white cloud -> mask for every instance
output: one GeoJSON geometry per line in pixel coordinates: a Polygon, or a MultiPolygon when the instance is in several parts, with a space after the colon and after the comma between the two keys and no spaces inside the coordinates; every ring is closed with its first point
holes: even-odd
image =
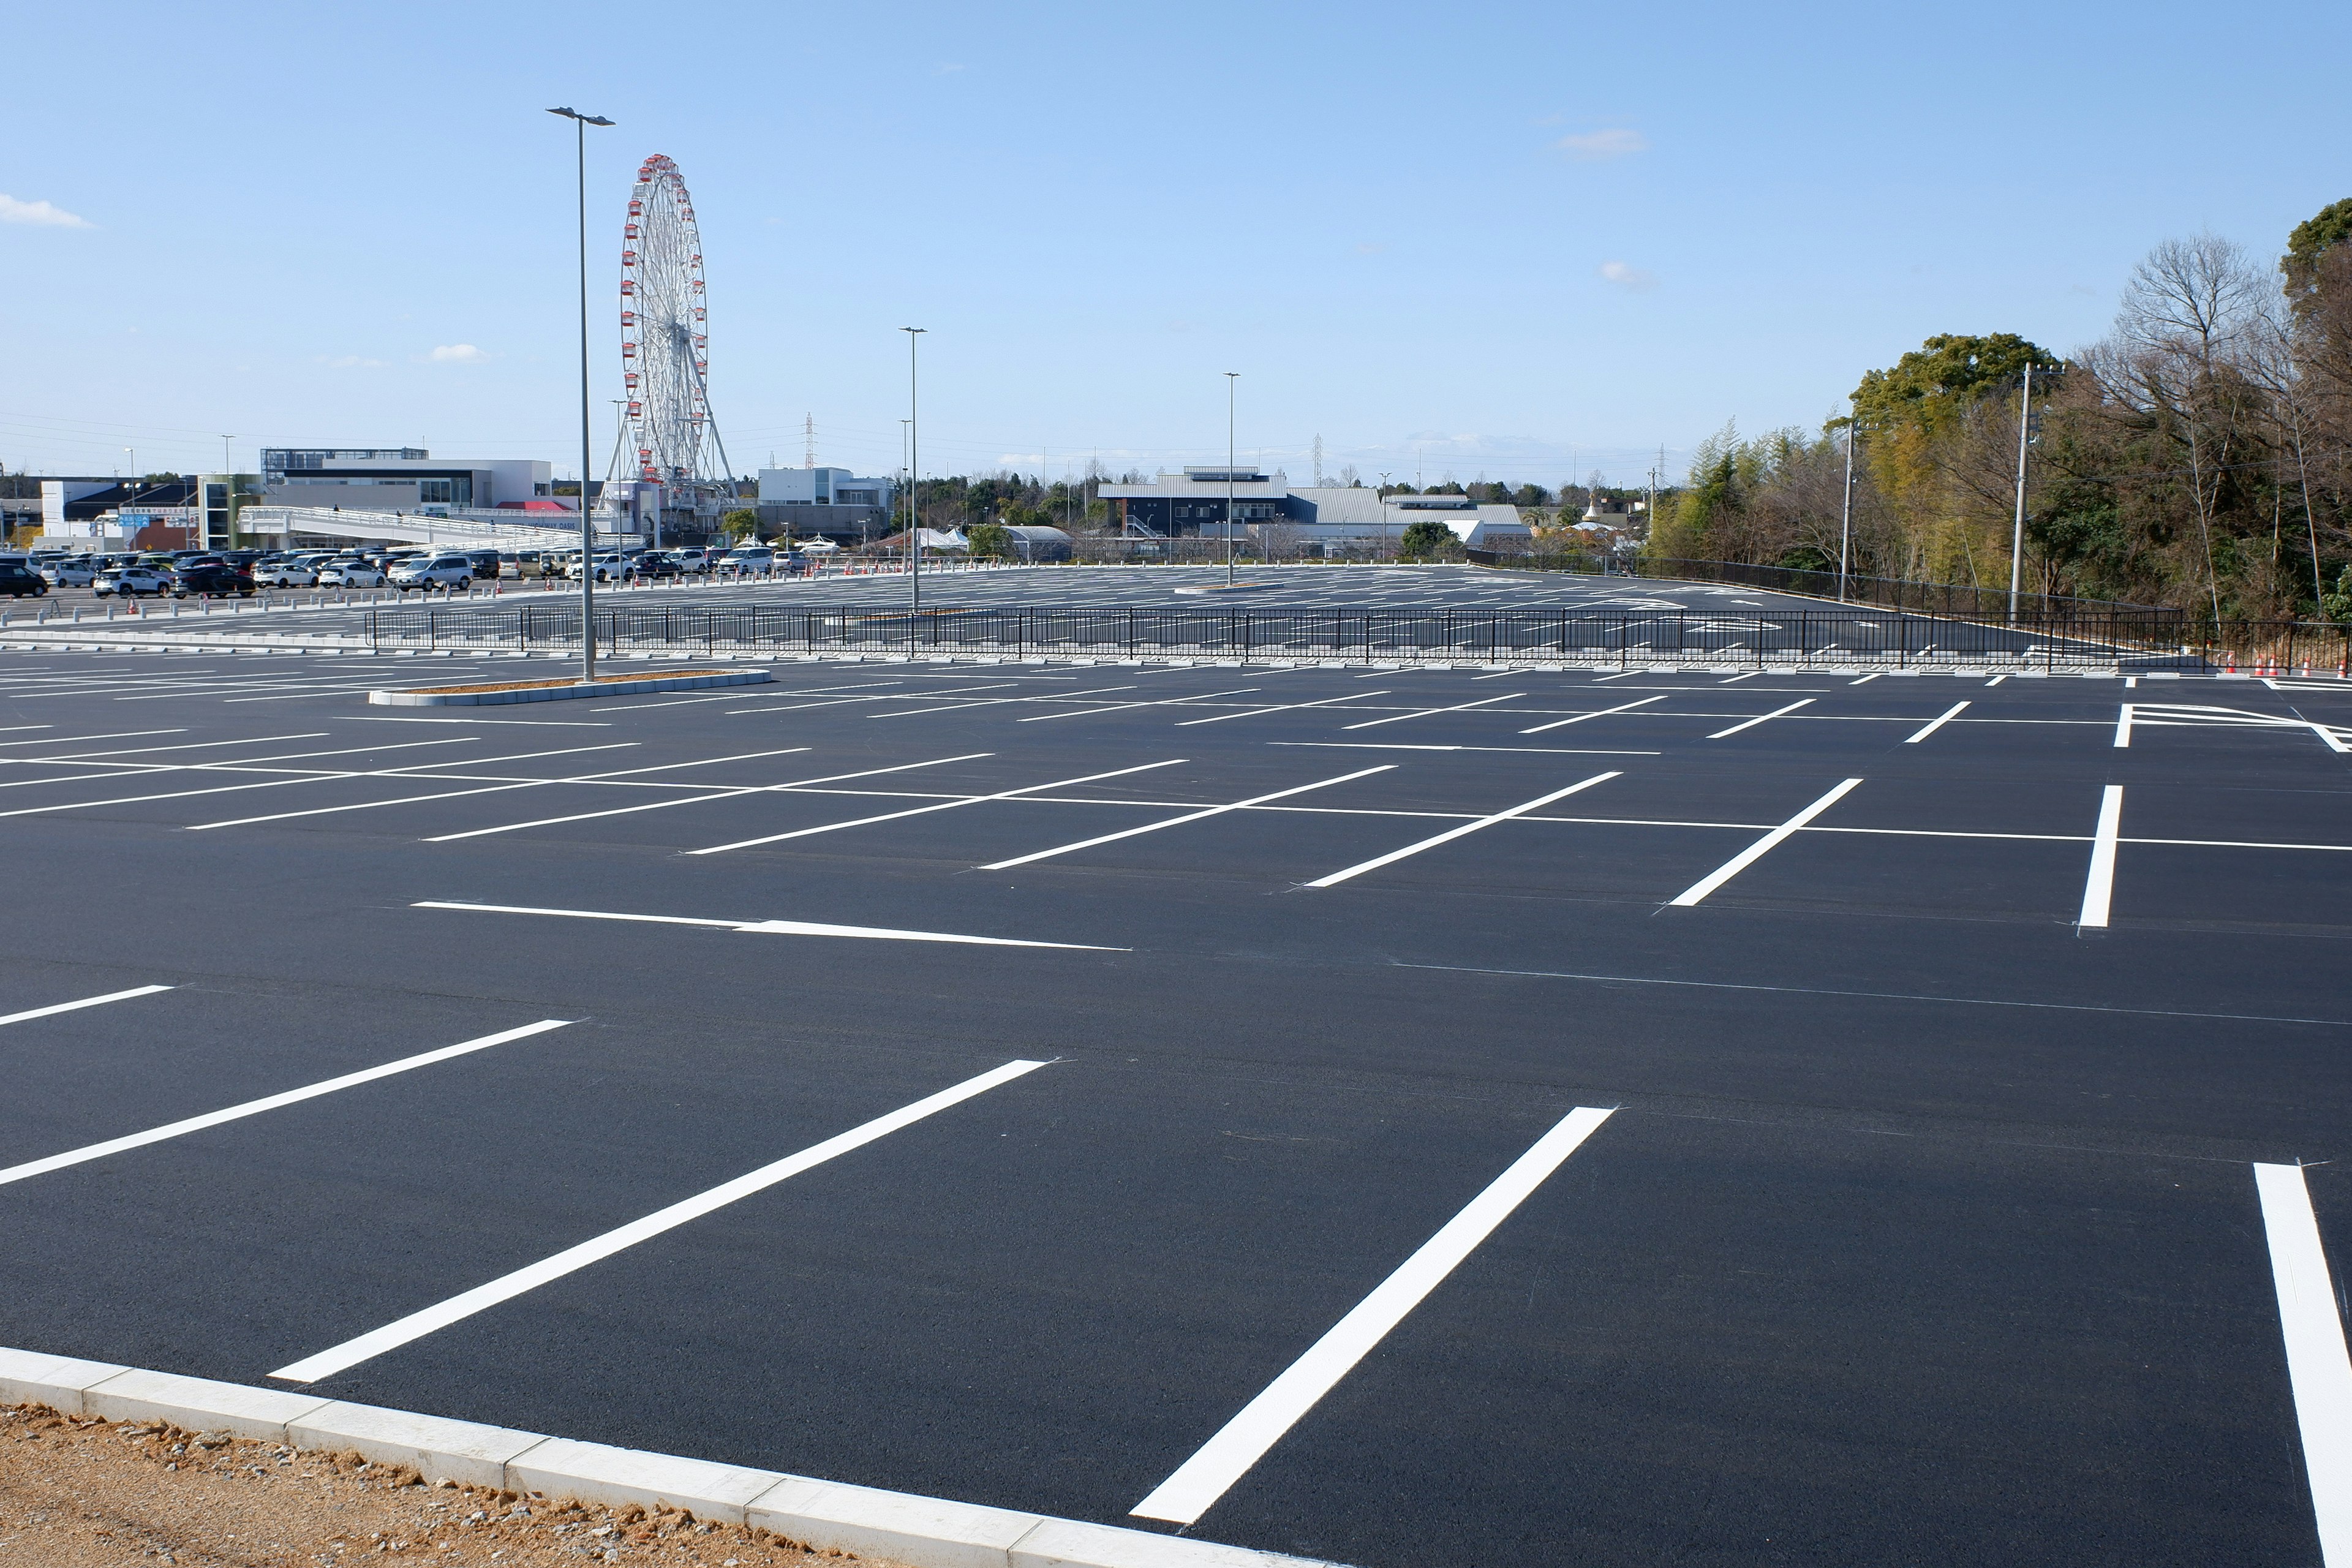
{"type": "Polygon", "coordinates": [[[1597,270],[1600,278],[1633,291],[1647,291],[1657,287],[1659,280],[1656,276],[1620,260],[1603,262],[1597,270]]]}
{"type": "Polygon", "coordinates": [[[473,363],[485,362],[492,357],[469,342],[436,346],[426,357],[433,363],[473,363]]]}
{"type": "Polygon", "coordinates": [[[1566,136],[1554,143],[1555,149],[1578,161],[1604,161],[1648,150],[1649,142],[1640,132],[1628,128],[1612,128],[1566,136]]]}
{"type": "Polygon", "coordinates": [[[0,222],[42,226],[85,228],[95,226],[79,216],[57,207],[46,200],[26,202],[0,193],[0,222]]]}
{"type": "Polygon", "coordinates": [[[336,356],[319,355],[316,363],[333,368],[371,368],[383,366],[385,361],[352,354],[336,356]]]}

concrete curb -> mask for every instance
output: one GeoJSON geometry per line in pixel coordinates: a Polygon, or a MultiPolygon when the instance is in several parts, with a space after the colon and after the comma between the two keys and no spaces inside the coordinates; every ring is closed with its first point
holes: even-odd
{"type": "Polygon", "coordinates": [[[43,1404],[68,1415],[165,1421],[191,1430],[219,1430],[304,1448],[358,1453],[371,1461],[412,1466],[425,1479],[601,1503],[677,1507],[701,1519],[753,1525],[820,1551],[888,1557],[913,1568],[1338,1568],[1333,1564],[1249,1549],[598,1444],[291,1393],[0,1347],[0,1403],[43,1404]]]}
{"type": "Polygon", "coordinates": [[[600,679],[593,684],[575,683],[555,686],[538,686],[500,690],[421,690],[379,689],[367,693],[370,705],[409,706],[484,706],[702,689],[769,682],[773,678],[766,668],[636,679],[600,679]]]}

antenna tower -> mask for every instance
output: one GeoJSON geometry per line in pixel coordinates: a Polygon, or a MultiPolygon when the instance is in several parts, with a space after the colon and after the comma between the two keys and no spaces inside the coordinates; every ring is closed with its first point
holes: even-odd
{"type": "Polygon", "coordinates": [[[806,415],[804,421],[804,468],[812,469],[815,467],[814,457],[814,436],[813,413],[806,415]]]}

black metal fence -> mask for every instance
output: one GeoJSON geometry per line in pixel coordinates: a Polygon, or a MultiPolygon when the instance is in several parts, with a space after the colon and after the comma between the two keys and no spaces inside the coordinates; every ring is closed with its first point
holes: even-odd
{"type": "MultiPolygon", "coordinates": [[[[1758,667],[1858,664],[1900,668],[1959,664],[2025,669],[2203,668],[2203,650],[2184,640],[2175,618],[2146,616],[2074,616],[1993,626],[1923,615],[1854,610],[1596,614],[1568,609],[1360,611],[1201,607],[944,609],[922,612],[749,606],[619,607],[595,614],[599,651],[677,657],[802,653],[1037,658],[1106,657],[1431,662],[1563,662],[1633,667],[1647,663],[1733,664],[1758,667]]],[[[567,650],[582,642],[577,605],[394,608],[366,612],[365,637],[374,648],[567,650]]]]}
{"type": "MultiPolygon", "coordinates": [[[[2007,590],[1950,584],[1934,584],[1847,574],[1841,595],[1839,574],[1724,562],[1636,558],[1631,563],[1636,575],[1734,584],[1837,601],[1848,605],[1914,610],[1961,619],[2007,621],[2011,601],[2007,590]]],[[[2069,619],[2119,617],[2186,619],[2181,609],[2059,595],[2020,594],[2019,617],[2038,625],[2069,619]]]]}

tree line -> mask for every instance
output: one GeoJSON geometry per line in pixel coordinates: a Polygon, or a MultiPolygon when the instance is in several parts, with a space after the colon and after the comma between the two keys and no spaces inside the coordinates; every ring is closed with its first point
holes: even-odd
{"type": "Polygon", "coordinates": [[[2001,589],[2010,580],[2021,435],[2027,445],[2021,584],[2031,592],[2177,606],[2214,618],[2352,618],[2352,199],[2336,202],[2294,229],[2275,267],[2210,234],[2160,243],[2134,268],[2107,335],[2063,358],[2014,333],[1939,335],[1859,381],[1845,414],[1813,433],[1794,426],[1748,438],[1728,424],[1697,448],[1686,483],[1660,502],[1645,554],[1835,570],[1848,512],[1847,444],[1853,452],[1848,564],[1857,574],[2001,589]]]}

